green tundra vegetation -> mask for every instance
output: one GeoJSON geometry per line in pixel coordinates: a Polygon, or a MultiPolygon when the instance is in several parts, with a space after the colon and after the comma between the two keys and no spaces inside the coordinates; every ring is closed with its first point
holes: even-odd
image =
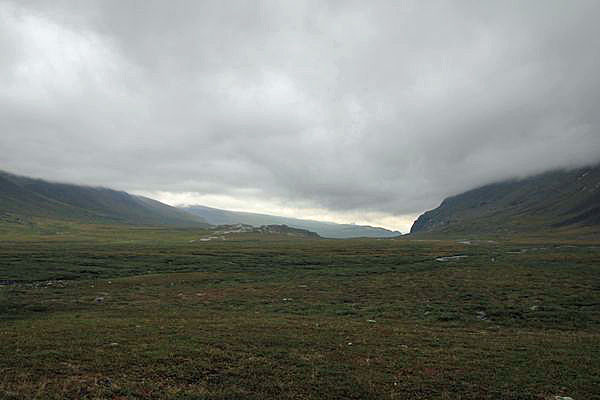
{"type": "Polygon", "coordinates": [[[203,228],[146,227],[58,222],[40,218],[30,225],[6,220],[0,227],[0,399],[434,399],[554,399],[555,395],[578,399],[598,398],[600,385],[600,241],[571,235],[471,238],[412,237],[338,240],[291,236],[283,234],[233,233],[221,236],[203,228]]]}

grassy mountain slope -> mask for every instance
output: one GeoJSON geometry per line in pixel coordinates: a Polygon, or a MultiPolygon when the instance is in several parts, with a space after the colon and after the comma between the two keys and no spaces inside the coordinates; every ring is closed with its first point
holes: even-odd
{"type": "Polygon", "coordinates": [[[128,193],[105,188],[91,187],[51,182],[14,175],[0,171],[0,220],[28,220],[35,217],[91,223],[120,223],[142,225],[195,226],[204,226],[208,225],[202,219],[178,209],[148,198],[132,195],[128,193]]]}
{"type": "Polygon", "coordinates": [[[438,208],[424,213],[416,220],[411,229],[411,233],[427,232],[466,233],[498,233],[539,232],[563,228],[600,227],[600,166],[571,170],[554,171],[519,180],[507,181],[488,185],[445,199],[438,208]]]}
{"type": "Polygon", "coordinates": [[[231,211],[207,207],[198,205],[184,207],[181,209],[201,217],[209,223],[215,225],[238,224],[238,223],[256,226],[267,225],[285,225],[296,228],[308,230],[316,233],[323,237],[332,238],[375,237],[392,237],[400,235],[400,232],[392,231],[382,228],[349,224],[338,224],[334,223],[299,219],[263,214],[231,211]]]}

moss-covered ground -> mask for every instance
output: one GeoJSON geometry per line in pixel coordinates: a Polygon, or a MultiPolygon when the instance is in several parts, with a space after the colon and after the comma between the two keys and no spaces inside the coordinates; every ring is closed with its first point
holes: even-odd
{"type": "Polygon", "coordinates": [[[5,399],[411,399],[547,399],[559,395],[582,399],[600,398],[600,243],[552,239],[481,241],[393,239],[321,240],[269,235],[237,234],[222,240],[200,241],[210,233],[204,231],[100,226],[81,227],[52,225],[34,232],[0,229],[0,398],[5,399]],[[440,261],[436,258],[458,255],[468,256],[440,261]]]}

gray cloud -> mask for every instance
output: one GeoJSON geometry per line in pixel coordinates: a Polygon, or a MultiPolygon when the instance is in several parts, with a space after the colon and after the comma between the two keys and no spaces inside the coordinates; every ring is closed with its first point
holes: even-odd
{"type": "Polygon", "coordinates": [[[443,197],[496,180],[600,161],[600,30],[596,21],[600,8],[598,1],[458,2],[288,2],[104,1],[0,2],[0,161],[3,169],[48,178],[141,191],[197,192],[203,194],[242,196],[250,192],[253,199],[278,199],[290,206],[353,212],[370,211],[390,215],[414,214],[437,205],[443,197]]]}

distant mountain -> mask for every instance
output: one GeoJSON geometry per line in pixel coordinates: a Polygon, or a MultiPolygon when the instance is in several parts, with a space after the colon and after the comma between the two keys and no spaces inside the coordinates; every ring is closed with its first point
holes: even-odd
{"type": "Polygon", "coordinates": [[[198,216],[202,218],[209,223],[215,225],[221,225],[244,224],[255,226],[272,225],[286,225],[290,227],[311,231],[316,233],[323,237],[332,238],[372,237],[381,238],[399,236],[402,233],[395,231],[391,231],[383,228],[350,224],[340,224],[325,222],[292,218],[263,214],[223,210],[199,205],[183,207],[181,209],[198,216]]]}
{"type": "Polygon", "coordinates": [[[600,166],[571,170],[558,170],[519,180],[514,180],[491,184],[445,199],[438,208],[424,213],[416,220],[411,229],[411,233],[427,232],[466,233],[502,233],[535,232],[565,228],[600,226],[600,166]]]}
{"type": "Polygon", "coordinates": [[[0,221],[5,220],[15,221],[28,220],[34,217],[94,223],[119,223],[143,225],[194,227],[204,227],[209,225],[199,217],[151,199],[111,189],[50,182],[42,180],[19,176],[0,171],[0,221]]]}

